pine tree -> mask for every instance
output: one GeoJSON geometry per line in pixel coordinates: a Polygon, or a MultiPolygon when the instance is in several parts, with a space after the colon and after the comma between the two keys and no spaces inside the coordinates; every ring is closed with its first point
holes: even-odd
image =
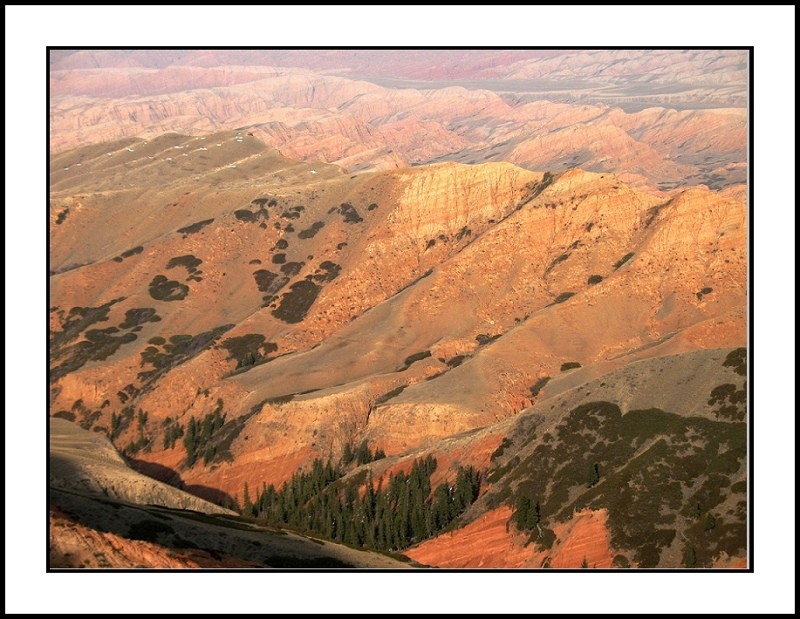
{"type": "Polygon", "coordinates": [[[697,562],[695,548],[691,545],[687,547],[684,558],[684,563],[685,567],[690,568],[694,568],[697,562]]]}
{"type": "Polygon", "coordinates": [[[371,460],[372,455],[366,440],[363,440],[359,445],[356,451],[355,457],[359,465],[363,465],[369,463],[371,460]]]}
{"type": "Polygon", "coordinates": [[[531,500],[525,495],[521,495],[517,502],[517,508],[514,514],[514,519],[517,529],[522,530],[527,529],[530,516],[529,513],[531,509],[531,500]]]}
{"type": "Polygon", "coordinates": [[[112,412],[111,417],[111,439],[115,439],[120,429],[121,420],[121,416],[119,416],[112,412]]]}
{"type": "Polygon", "coordinates": [[[590,467],[587,476],[587,486],[591,488],[599,482],[600,478],[599,467],[599,463],[593,463],[590,467]]]}
{"type": "Polygon", "coordinates": [[[244,483],[243,495],[244,507],[244,514],[248,516],[253,516],[253,504],[251,500],[247,480],[244,483]]]}
{"type": "Polygon", "coordinates": [[[715,528],[716,524],[716,520],[711,513],[708,513],[705,520],[704,527],[704,531],[706,532],[710,531],[715,528]]]}
{"type": "Polygon", "coordinates": [[[433,518],[433,526],[436,531],[443,529],[450,522],[450,506],[451,500],[449,490],[446,483],[442,483],[437,488],[434,494],[432,514],[433,518]]]}
{"type": "Polygon", "coordinates": [[[196,455],[195,451],[196,447],[196,441],[197,425],[194,416],[190,417],[190,418],[186,433],[184,437],[184,445],[187,455],[187,465],[190,469],[196,461],[196,455]]]}
{"type": "Polygon", "coordinates": [[[341,459],[342,466],[348,466],[353,460],[355,456],[352,449],[352,445],[348,441],[344,447],[341,459]]]}
{"type": "Polygon", "coordinates": [[[537,499],[529,510],[527,515],[526,526],[527,529],[533,529],[538,525],[541,520],[541,509],[540,504],[537,499]]]}

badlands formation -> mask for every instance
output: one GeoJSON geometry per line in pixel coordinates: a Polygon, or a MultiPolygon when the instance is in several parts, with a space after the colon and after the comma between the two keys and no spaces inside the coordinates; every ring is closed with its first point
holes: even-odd
{"type": "MultiPolygon", "coordinates": [[[[746,555],[746,379],[747,223],[743,108],[624,110],[606,103],[526,102],[486,89],[389,87],[340,75],[329,67],[291,68],[246,64],[216,66],[202,55],[119,68],[119,58],[82,52],[51,61],[50,260],[51,566],[299,566],[578,567],[738,567],[746,555]],[[292,524],[286,548],[265,505],[268,486],[291,487],[316,461],[342,463],[327,493],[370,495],[430,456],[437,461],[427,489],[452,486],[465,470],[475,471],[480,485],[446,527],[408,525],[406,545],[330,536],[353,545],[404,552],[391,557],[306,538],[321,532],[292,524]],[[163,511],[112,529],[106,512],[136,505],[163,511]],[[226,527],[235,540],[221,547],[203,527],[226,527]],[[347,456],[363,444],[369,458],[347,456]],[[99,555],[75,550],[90,544],[99,555]]],[[[503,79],[532,79],[579,64],[544,56],[531,60],[509,59],[503,79]]],[[[595,73],[613,82],[613,69],[600,63],[595,73]]],[[[685,69],[690,77],[704,59],[696,57],[685,69]]],[[[422,79],[412,62],[404,78],[422,79]]]]}

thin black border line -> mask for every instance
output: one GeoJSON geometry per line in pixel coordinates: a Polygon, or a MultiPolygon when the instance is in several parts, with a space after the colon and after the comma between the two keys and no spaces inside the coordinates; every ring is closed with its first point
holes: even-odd
{"type": "MultiPolygon", "coordinates": [[[[46,228],[49,241],[47,242],[47,266],[50,265],[50,51],[107,50],[116,51],[179,50],[281,51],[281,50],[509,51],[561,50],[578,52],[596,50],[696,51],[696,50],[748,51],[749,98],[747,106],[748,138],[747,148],[748,209],[748,264],[747,288],[749,315],[747,316],[747,409],[749,443],[746,457],[748,466],[746,479],[748,494],[747,568],[642,568],[643,569],[596,568],[588,570],[579,568],[421,568],[421,569],[399,569],[399,568],[52,568],[49,560],[50,458],[49,458],[50,422],[49,403],[46,411],[46,484],[47,484],[46,534],[46,573],[754,573],[754,428],[753,428],[754,286],[754,46],[494,46],[461,47],[461,46],[432,47],[372,46],[239,47],[239,46],[46,46],[46,153],[47,153],[46,193],[46,228]]],[[[49,402],[50,367],[49,367],[50,276],[47,277],[47,392],[49,402]]]]}
{"type": "Polygon", "coordinates": [[[46,247],[46,262],[47,276],[46,297],[47,301],[45,311],[46,338],[45,343],[47,354],[45,391],[47,395],[46,422],[46,481],[46,495],[47,503],[45,512],[46,520],[46,573],[54,571],[50,564],[50,512],[51,500],[50,477],[50,421],[51,415],[50,390],[51,380],[50,357],[50,330],[49,309],[51,305],[50,268],[51,261],[50,242],[51,237],[50,220],[51,154],[50,145],[51,145],[50,108],[51,95],[50,88],[50,48],[48,47],[45,54],[46,80],[46,99],[45,103],[46,123],[45,139],[46,143],[46,175],[45,198],[45,228],[47,232],[46,247]]]}
{"type": "Polygon", "coordinates": [[[432,46],[426,47],[404,46],[280,46],[270,47],[236,46],[142,46],[138,47],[124,46],[59,46],[47,46],[47,50],[60,51],[158,51],[162,50],[183,51],[227,50],[232,51],[281,51],[285,50],[310,51],[340,50],[351,51],[395,50],[400,51],[442,51],[446,50],[461,51],[546,51],[550,50],[579,52],[586,51],[613,51],[622,50],[641,51],[745,51],[752,50],[754,46],[567,46],[543,46],[539,47],[517,46],[476,46],[472,47],[454,46],[432,46]]]}
{"type": "Polygon", "coordinates": [[[748,199],[748,224],[747,228],[748,238],[748,285],[747,294],[749,310],[748,343],[746,355],[747,365],[747,403],[749,440],[747,456],[748,469],[746,478],[749,502],[747,515],[749,528],[748,551],[748,567],[747,572],[754,573],[754,455],[754,406],[753,397],[754,322],[754,179],[754,62],[754,47],[749,48],[749,67],[748,134],[749,142],[747,152],[749,158],[747,163],[748,199]]]}

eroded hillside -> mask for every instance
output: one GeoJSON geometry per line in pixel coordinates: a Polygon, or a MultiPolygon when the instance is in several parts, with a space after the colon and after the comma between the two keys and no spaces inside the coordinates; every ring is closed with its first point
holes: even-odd
{"type": "Polygon", "coordinates": [[[632,50],[572,54],[526,59],[526,53],[506,51],[458,59],[463,82],[437,81],[435,73],[448,64],[424,62],[425,53],[337,54],[202,52],[134,55],[83,51],[54,60],[50,75],[51,149],[57,153],[81,145],[129,137],[153,137],[171,131],[199,136],[218,130],[246,129],[290,158],[333,163],[351,171],[394,169],[443,161],[466,163],[511,162],[531,169],[558,172],[577,167],[597,172],[612,172],[631,185],[664,191],[702,184],[718,189],[746,182],[746,57],[742,51],[668,51],[644,53],[632,50]],[[428,81],[385,80],[372,73],[377,63],[413,78],[425,66],[428,81]]]}
{"type": "MultiPolygon", "coordinates": [[[[532,172],[504,162],[473,165],[446,163],[394,171],[347,173],[337,166],[289,160],[245,130],[196,137],[168,134],[148,139],[132,138],[55,154],[51,159],[50,238],[50,413],[109,436],[137,468],[221,505],[243,504],[245,487],[279,486],[317,458],[334,460],[363,443],[387,456],[367,466],[375,478],[422,454],[434,454],[438,462],[431,484],[454,478],[458,466],[474,466],[483,477],[482,495],[463,516],[462,525],[516,507],[519,488],[545,470],[522,466],[530,456],[521,446],[508,475],[498,476],[495,449],[509,436],[533,449],[579,449],[584,412],[596,411],[600,443],[631,436],[612,453],[592,445],[605,483],[609,466],[621,480],[690,449],[728,449],[741,465],[741,419],[722,419],[683,406],[682,398],[641,376],[648,389],[608,390],[605,378],[657,359],[680,359],[673,373],[695,367],[702,380],[696,401],[739,399],[743,386],[715,394],[719,365],[691,366],[689,352],[744,346],[746,339],[746,208],[734,192],[719,193],[700,187],[664,196],[634,190],[614,175],[581,171],[532,172]],[[524,420],[543,416],[562,440],[548,446],[539,428],[520,439],[524,420]],[[558,396],[563,409],[546,415],[540,408],[558,396]],[[635,409],[663,409],[639,423],[635,409]],[[659,446],[640,458],[643,444],[659,446]]],[[[535,487],[562,554],[549,557],[555,568],[575,561],[567,541],[585,529],[606,531],[607,545],[632,565],[680,565],[678,537],[696,535],[686,513],[657,551],[638,549],[619,532],[619,513],[600,483],[580,495],[535,487]],[[570,513],[584,508],[596,515],[568,525],[570,513]]],[[[695,561],[705,564],[741,550],[726,538],[711,546],[695,539],[695,561]]],[[[720,470],[692,468],[682,481],[689,489],[720,470]]],[[[744,473],[731,462],[724,472],[731,487],[744,481],[744,473]]],[[[665,507],[675,513],[686,509],[684,496],[665,507]]],[[[555,481],[568,474],[559,467],[546,474],[555,481]]],[[[420,563],[439,564],[421,549],[420,563]]],[[[704,514],[723,507],[702,502],[704,514]]],[[[570,451],[567,459],[577,467],[580,459],[570,451]]]]}

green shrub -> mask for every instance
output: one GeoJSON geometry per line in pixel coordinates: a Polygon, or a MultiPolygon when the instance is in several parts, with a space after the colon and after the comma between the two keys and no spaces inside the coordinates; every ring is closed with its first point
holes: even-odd
{"type": "Polygon", "coordinates": [[[426,350],[428,351],[423,351],[410,355],[405,359],[404,364],[398,371],[404,371],[408,369],[411,365],[419,361],[431,356],[431,350],[426,350]]]}
{"type": "Polygon", "coordinates": [[[210,218],[212,219],[203,220],[182,228],[178,228],[177,232],[183,234],[185,239],[189,235],[199,232],[202,228],[214,222],[214,218],[210,218]]]}
{"type": "Polygon", "coordinates": [[[378,397],[375,401],[375,405],[379,405],[384,403],[391,399],[395,398],[399,395],[406,389],[408,385],[401,385],[378,397]]]}
{"type": "Polygon", "coordinates": [[[747,352],[746,348],[740,347],[730,352],[723,363],[723,367],[732,367],[736,373],[741,376],[746,376],[747,370],[747,352]]]}
{"type": "Polygon", "coordinates": [[[360,223],[363,222],[363,219],[355,208],[351,204],[347,203],[342,203],[338,210],[343,217],[344,222],[350,224],[360,223]]]}
{"type": "Polygon", "coordinates": [[[161,320],[154,308],[134,308],[126,311],[125,318],[123,322],[118,326],[122,329],[128,329],[151,322],[157,322],[161,320]]]}
{"type": "Polygon", "coordinates": [[[465,355],[457,355],[450,359],[446,361],[446,365],[451,368],[454,368],[459,366],[465,361],[466,357],[465,355]]]}
{"type": "Polygon", "coordinates": [[[543,387],[549,382],[550,378],[548,375],[543,377],[539,378],[535,384],[529,387],[530,392],[533,397],[537,397],[543,387]]]}
{"type": "Polygon", "coordinates": [[[298,238],[302,239],[306,239],[313,238],[317,233],[320,230],[324,227],[325,223],[322,221],[317,221],[311,225],[308,229],[302,230],[298,233],[298,238]]]}
{"type": "Polygon", "coordinates": [[[571,252],[567,252],[560,255],[554,259],[546,269],[544,273],[545,276],[551,272],[557,265],[567,260],[571,256],[571,252]]]}
{"type": "Polygon", "coordinates": [[[280,268],[281,272],[285,275],[290,277],[298,274],[304,265],[304,262],[285,262],[280,268]]]}
{"type": "Polygon", "coordinates": [[[634,252],[630,252],[624,256],[613,265],[614,270],[617,270],[627,262],[635,255],[634,252]]]}
{"type": "Polygon", "coordinates": [[[508,437],[504,437],[501,443],[490,456],[490,460],[493,461],[498,458],[502,456],[506,449],[512,445],[512,441],[508,437]]]}
{"type": "Polygon", "coordinates": [[[149,293],[153,299],[168,302],[182,300],[189,294],[189,287],[174,280],[170,280],[162,275],[158,275],[153,278],[149,285],[149,293]]]}
{"type": "Polygon", "coordinates": [[[322,288],[309,280],[302,280],[291,285],[289,292],[283,294],[280,302],[277,308],[271,312],[273,316],[287,323],[297,323],[303,321],[322,288]]]}
{"type": "Polygon", "coordinates": [[[184,255],[171,258],[168,262],[166,266],[167,269],[172,269],[178,266],[184,266],[190,274],[197,272],[197,269],[203,261],[190,254],[188,255],[184,255]]]}
{"type": "Polygon", "coordinates": [[[249,223],[256,222],[258,218],[256,214],[248,210],[244,209],[234,210],[234,216],[240,221],[249,223]]]}
{"type": "Polygon", "coordinates": [[[502,334],[491,335],[483,334],[478,334],[475,339],[479,346],[483,346],[491,343],[501,337],[502,334]]]}
{"type": "Polygon", "coordinates": [[[341,271],[341,266],[330,261],[323,261],[319,266],[314,275],[312,276],[314,280],[319,283],[324,283],[332,281],[338,277],[341,271]]]}
{"type": "Polygon", "coordinates": [[[276,351],[278,347],[275,343],[265,341],[265,336],[261,334],[248,334],[242,336],[232,337],[222,341],[219,347],[224,348],[230,353],[229,359],[235,359],[237,362],[237,369],[257,364],[267,360],[269,354],[276,351]]]}
{"type": "Polygon", "coordinates": [[[131,249],[122,252],[121,256],[122,258],[126,258],[142,253],[143,249],[143,247],[142,246],[138,246],[131,249]]]}

